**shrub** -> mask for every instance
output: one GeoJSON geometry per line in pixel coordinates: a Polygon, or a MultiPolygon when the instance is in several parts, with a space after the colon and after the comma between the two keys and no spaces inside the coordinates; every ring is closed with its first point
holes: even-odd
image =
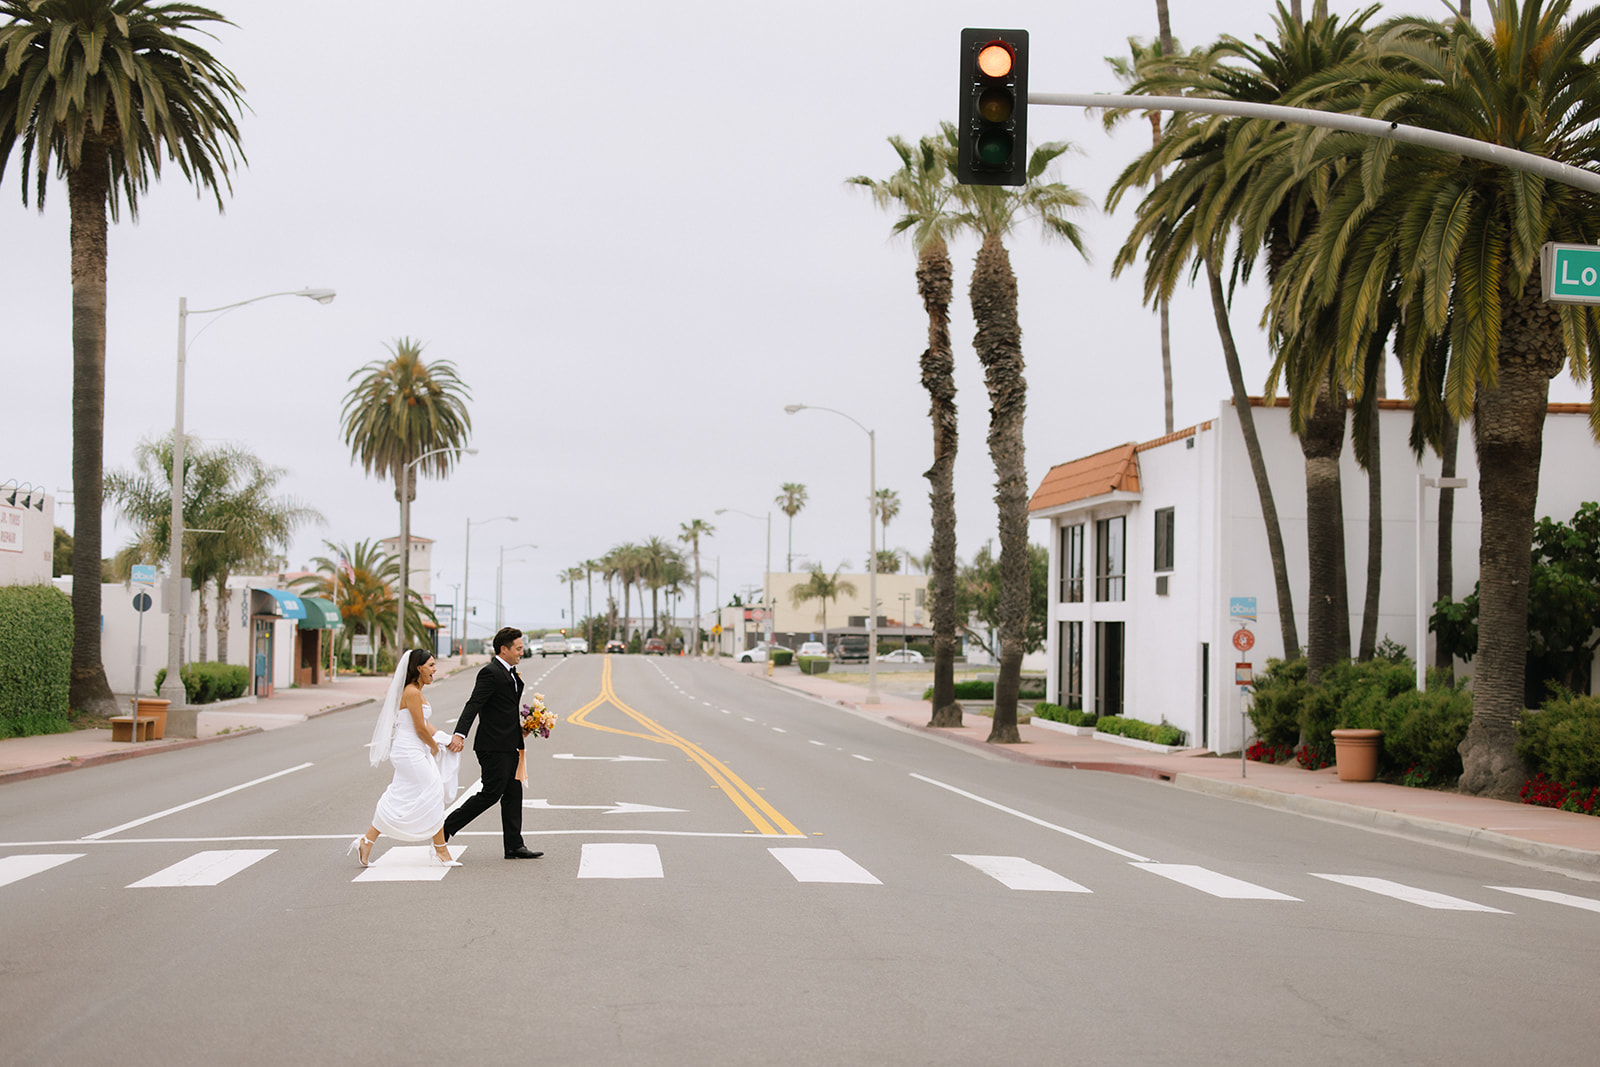
{"type": "Polygon", "coordinates": [[[830,658],[826,656],[803,656],[797,658],[797,663],[801,672],[808,675],[826,673],[829,669],[831,662],[830,658]]]}
{"type": "MultiPolygon", "coordinates": [[[[196,705],[237,698],[245,694],[250,683],[249,670],[246,666],[217,663],[189,663],[183,665],[180,671],[189,705],[196,705]]],[[[166,667],[157,670],[152,690],[158,693],[166,678],[166,667]]]]}
{"type": "Polygon", "coordinates": [[[1290,661],[1269,658],[1266,671],[1256,677],[1250,717],[1258,737],[1263,742],[1272,747],[1293,746],[1299,743],[1301,708],[1309,688],[1306,683],[1307,661],[1303,658],[1290,661]]]}
{"type": "Polygon", "coordinates": [[[0,587],[0,739],[70,731],[69,693],[72,646],[72,615],[70,598],[49,584],[0,587]]]}
{"type": "Polygon", "coordinates": [[[1165,722],[1158,725],[1118,716],[1099,717],[1095,725],[1098,731],[1163,745],[1173,746],[1185,744],[1185,732],[1165,722]]]}
{"type": "Polygon", "coordinates": [[[1421,695],[1413,689],[1396,696],[1385,719],[1382,755],[1391,766],[1404,769],[1408,784],[1426,785],[1436,781],[1458,778],[1463,770],[1458,747],[1465,737],[1472,715],[1472,695],[1464,679],[1454,685],[1446,684],[1436,676],[1434,685],[1421,695]]]}
{"type": "Polygon", "coordinates": [[[1600,785],[1600,697],[1579,696],[1553,686],[1554,693],[1539,711],[1525,711],[1518,728],[1517,755],[1534,771],[1543,773],[1553,780],[1589,790],[1600,785]]]}
{"type": "Polygon", "coordinates": [[[1085,714],[1080,708],[1066,708],[1054,703],[1041,702],[1034,705],[1032,712],[1034,716],[1075,726],[1095,726],[1097,717],[1094,713],[1085,714]]]}
{"type": "Polygon", "coordinates": [[[775,667],[789,666],[795,656],[792,650],[779,648],[771,651],[771,661],[775,667]]]}

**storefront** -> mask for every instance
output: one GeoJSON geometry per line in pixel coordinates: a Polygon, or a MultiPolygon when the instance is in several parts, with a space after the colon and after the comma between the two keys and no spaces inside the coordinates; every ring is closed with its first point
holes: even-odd
{"type": "Polygon", "coordinates": [[[313,597],[301,597],[301,603],[305,610],[305,617],[298,620],[295,636],[296,646],[294,664],[295,685],[303,686],[321,685],[329,676],[330,659],[335,633],[342,624],[337,608],[330,600],[313,597]]]}
{"type": "Polygon", "coordinates": [[[275,686],[294,684],[296,661],[288,658],[280,665],[276,656],[280,645],[286,650],[292,649],[299,622],[307,617],[304,599],[293,593],[280,589],[254,587],[250,589],[252,685],[252,692],[259,698],[271,697],[275,686]]]}

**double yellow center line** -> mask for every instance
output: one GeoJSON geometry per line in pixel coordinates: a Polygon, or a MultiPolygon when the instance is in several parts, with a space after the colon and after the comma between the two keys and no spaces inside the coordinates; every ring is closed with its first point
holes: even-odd
{"type": "Polygon", "coordinates": [[[575,725],[670,745],[679,749],[704,770],[713,781],[762,834],[804,836],[802,832],[772,807],[757,791],[742,780],[720,761],[692,742],[667,729],[627,704],[616,693],[612,684],[612,656],[604,657],[600,695],[568,716],[567,721],[575,725]],[[608,702],[650,732],[646,733],[612,727],[587,721],[589,714],[608,702]]]}

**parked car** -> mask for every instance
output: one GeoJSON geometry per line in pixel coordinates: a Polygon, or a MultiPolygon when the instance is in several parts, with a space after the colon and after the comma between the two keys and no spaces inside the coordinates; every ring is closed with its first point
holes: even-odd
{"type": "Polygon", "coordinates": [[[569,645],[566,637],[559,632],[549,632],[544,635],[541,641],[539,651],[541,657],[558,654],[564,657],[569,653],[569,645]]]}
{"type": "Polygon", "coordinates": [[[818,641],[808,641],[802,643],[797,653],[797,656],[827,656],[828,652],[825,643],[818,641]]]}
{"type": "Polygon", "coordinates": [[[897,649],[881,655],[877,658],[879,662],[894,663],[909,663],[920,664],[924,662],[924,656],[918,651],[907,649],[897,649]]]}
{"type": "Polygon", "coordinates": [[[667,649],[665,640],[655,637],[645,639],[642,649],[643,654],[666,655],[667,649]]]}
{"type": "Polygon", "coordinates": [[[569,652],[576,654],[587,654],[589,651],[587,639],[583,637],[568,637],[567,641],[569,652]]]}
{"type": "Polygon", "coordinates": [[[867,662],[870,657],[868,637],[864,635],[853,635],[847,634],[840,637],[835,645],[833,652],[833,657],[840,662],[867,662]]]}
{"type": "Polygon", "coordinates": [[[764,662],[769,658],[770,646],[758,645],[737,654],[736,661],[743,663],[755,663],[764,662]]]}
{"type": "Polygon", "coordinates": [[[621,654],[627,651],[626,645],[623,641],[616,639],[611,639],[606,642],[604,651],[608,654],[621,654]]]}

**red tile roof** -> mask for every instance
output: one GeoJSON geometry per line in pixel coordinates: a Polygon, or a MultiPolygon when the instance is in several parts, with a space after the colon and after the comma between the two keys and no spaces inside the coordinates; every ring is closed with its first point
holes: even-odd
{"type": "Polygon", "coordinates": [[[1083,458],[1051,467],[1029,502],[1030,512],[1046,509],[1116,491],[1139,492],[1139,470],[1135,443],[1130,442],[1083,458]]]}

